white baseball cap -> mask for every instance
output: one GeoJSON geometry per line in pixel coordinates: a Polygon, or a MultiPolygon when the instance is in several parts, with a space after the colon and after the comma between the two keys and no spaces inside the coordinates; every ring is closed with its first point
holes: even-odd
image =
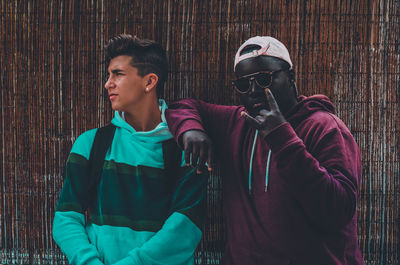
{"type": "Polygon", "coordinates": [[[289,53],[285,45],[278,40],[272,37],[266,36],[256,36],[249,39],[242,44],[239,48],[235,56],[234,69],[239,62],[243,60],[248,58],[257,57],[261,55],[265,55],[269,56],[276,57],[285,61],[290,64],[291,69],[293,65],[289,53]],[[261,47],[259,50],[255,50],[251,52],[240,55],[240,54],[245,47],[251,45],[257,45],[261,47]]]}

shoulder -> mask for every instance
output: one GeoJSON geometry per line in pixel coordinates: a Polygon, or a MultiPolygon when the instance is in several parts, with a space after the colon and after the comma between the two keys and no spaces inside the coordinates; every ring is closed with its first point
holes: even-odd
{"type": "Polygon", "coordinates": [[[329,135],[329,139],[335,139],[338,141],[342,141],[338,138],[344,138],[353,139],[352,135],[350,131],[340,118],[332,113],[325,111],[316,111],[301,122],[296,128],[296,132],[299,136],[305,142],[307,146],[313,145],[325,138],[329,135]]]}
{"type": "Polygon", "coordinates": [[[80,135],[78,137],[75,141],[71,150],[71,153],[79,154],[79,155],[83,156],[87,159],[89,159],[90,154],[91,150],[94,140],[98,128],[97,128],[86,131],[80,135]]]}
{"type": "Polygon", "coordinates": [[[320,128],[329,131],[333,129],[346,130],[348,130],[346,126],[341,119],[334,114],[327,111],[326,111],[320,110],[322,111],[317,111],[313,113],[306,118],[301,122],[300,121],[299,127],[314,128],[320,128]]]}
{"type": "Polygon", "coordinates": [[[346,134],[350,134],[350,132],[346,125],[344,123],[339,117],[332,113],[325,111],[317,111],[310,116],[310,122],[315,125],[323,128],[327,131],[335,130],[339,130],[341,132],[346,134]]]}

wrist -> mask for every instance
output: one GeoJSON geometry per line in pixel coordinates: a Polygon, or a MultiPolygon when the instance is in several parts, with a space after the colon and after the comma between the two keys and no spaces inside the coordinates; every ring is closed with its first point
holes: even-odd
{"type": "Polygon", "coordinates": [[[297,136],[290,124],[288,122],[284,122],[275,127],[271,130],[265,135],[262,133],[263,138],[267,143],[273,151],[281,148],[286,145],[287,141],[288,141],[295,135],[297,136]]]}
{"type": "Polygon", "coordinates": [[[273,123],[269,123],[267,127],[259,130],[261,135],[263,136],[263,138],[267,137],[276,130],[277,130],[282,126],[288,122],[285,120],[280,120],[277,122],[273,123]]]}

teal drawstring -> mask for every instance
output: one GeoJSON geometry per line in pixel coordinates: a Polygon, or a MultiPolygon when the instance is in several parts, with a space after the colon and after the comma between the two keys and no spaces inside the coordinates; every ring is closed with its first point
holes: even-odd
{"type": "Polygon", "coordinates": [[[256,130],[255,137],[254,137],[252,149],[250,161],[249,174],[249,194],[251,194],[251,180],[252,168],[253,160],[254,150],[256,145],[258,134],[258,130],[256,130]]]}
{"type": "Polygon", "coordinates": [[[266,193],[268,188],[269,172],[270,164],[271,150],[269,150],[268,158],[267,163],[266,170],[265,185],[265,191],[266,193]]]}
{"type": "MultiPolygon", "coordinates": [[[[251,194],[251,181],[252,169],[254,152],[257,140],[258,134],[258,130],[256,130],[255,136],[253,142],[252,150],[251,153],[249,171],[249,194],[251,194]]],[[[267,162],[266,168],[265,185],[265,192],[267,192],[268,188],[269,174],[270,162],[271,154],[271,150],[269,150],[267,162]]]]}

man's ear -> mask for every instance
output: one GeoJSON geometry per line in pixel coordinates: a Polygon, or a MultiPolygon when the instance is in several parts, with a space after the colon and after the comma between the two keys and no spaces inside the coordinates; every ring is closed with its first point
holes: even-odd
{"type": "Polygon", "coordinates": [[[296,98],[297,98],[298,94],[298,91],[295,80],[295,73],[293,69],[290,69],[289,72],[289,77],[291,85],[292,86],[293,92],[296,98]]]}
{"type": "Polygon", "coordinates": [[[159,78],[155,73],[150,73],[145,76],[146,88],[145,92],[148,93],[154,90],[156,90],[157,85],[159,78]]]}
{"type": "Polygon", "coordinates": [[[295,73],[293,69],[290,69],[289,72],[290,81],[295,82],[295,73]]]}

